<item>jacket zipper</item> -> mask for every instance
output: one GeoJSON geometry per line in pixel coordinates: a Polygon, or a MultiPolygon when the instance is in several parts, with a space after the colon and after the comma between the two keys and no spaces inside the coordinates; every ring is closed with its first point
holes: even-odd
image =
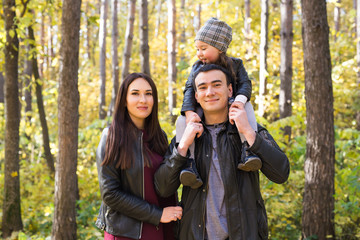
{"type": "MultiPolygon", "coordinates": [[[[207,197],[205,197],[205,200],[203,212],[203,223],[202,221],[203,229],[203,240],[205,239],[206,231],[206,221],[205,216],[207,205],[207,197]]],[[[205,190],[205,194],[207,194],[208,187],[209,181],[208,182],[210,170],[212,162],[212,159],[213,152],[212,148],[209,154],[210,164],[209,168],[207,172],[207,176],[205,190]]],[[[209,146],[212,146],[212,138],[210,136],[211,145],[209,146]]]]}
{"type": "MultiPolygon", "coordinates": [[[[142,159],[142,164],[141,168],[142,174],[142,198],[145,199],[144,181],[144,164],[143,147],[143,132],[141,132],[140,141],[140,147],[142,159]]],[[[142,235],[143,222],[141,221],[140,233],[139,234],[139,239],[141,239],[142,235]]]]}

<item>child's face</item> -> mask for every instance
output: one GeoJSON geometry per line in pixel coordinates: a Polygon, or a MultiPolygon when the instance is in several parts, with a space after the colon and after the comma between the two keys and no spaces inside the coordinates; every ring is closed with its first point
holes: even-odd
{"type": "Polygon", "coordinates": [[[201,62],[209,64],[210,63],[214,63],[218,60],[220,55],[223,52],[216,48],[206,43],[196,39],[195,44],[197,52],[197,56],[201,62]]]}

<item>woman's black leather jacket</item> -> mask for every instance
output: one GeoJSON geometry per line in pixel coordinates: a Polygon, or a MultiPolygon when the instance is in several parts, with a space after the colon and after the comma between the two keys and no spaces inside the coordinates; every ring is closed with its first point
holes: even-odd
{"type": "Polygon", "coordinates": [[[108,128],[105,128],[102,134],[100,142],[96,152],[96,159],[100,189],[101,193],[102,201],[98,217],[96,222],[96,226],[105,231],[113,235],[126,237],[136,239],[140,239],[142,230],[142,222],[147,222],[155,225],[159,225],[163,210],[155,205],[151,204],[144,200],[144,171],[142,149],[143,133],[138,130],[137,137],[137,141],[132,144],[132,151],[135,155],[134,165],[129,169],[123,170],[115,168],[115,166],[102,166],[101,164],[104,158],[106,141],[108,134],[108,128]]]}

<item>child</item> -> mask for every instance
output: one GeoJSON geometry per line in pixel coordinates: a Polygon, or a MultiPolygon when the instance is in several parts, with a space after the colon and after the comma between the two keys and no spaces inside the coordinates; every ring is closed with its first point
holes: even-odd
{"type": "MultiPolygon", "coordinates": [[[[257,125],[253,108],[250,102],[251,92],[252,87],[246,71],[244,67],[241,59],[235,58],[231,58],[226,55],[226,51],[232,39],[232,28],[226,23],[215,18],[210,18],[197,33],[195,39],[195,43],[199,60],[194,63],[192,69],[185,86],[183,103],[181,111],[183,116],[179,116],[176,125],[176,141],[179,142],[184,132],[187,122],[194,117],[198,118],[202,116],[202,109],[197,103],[195,97],[195,91],[193,87],[193,76],[203,65],[211,63],[220,65],[226,68],[233,76],[234,82],[232,83],[235,99],[229,99],[230,105],[234,100],[239,107],[245,108],[250,125],[257,131],[257,125]]],[[[190,147],[190,161],[187,167],[180,174],[180,182],[185,186],[189,186],[194,189],[200,187],[203,183],[196,169],[196,165],[194,159],[194,142],[190,147]]],[[[260,158],[248,150],[249,146],[244,136],[240,134],[242,145],[242,158],[237,167],[241,170],[246,171],[255,171],[261,168],[262,164],[260,158]]]]}

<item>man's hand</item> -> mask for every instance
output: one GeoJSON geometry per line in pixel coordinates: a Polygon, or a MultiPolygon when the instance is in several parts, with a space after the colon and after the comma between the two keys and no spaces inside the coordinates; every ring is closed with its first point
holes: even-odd
{"type": "Polygon", "coordinates": [[[177,149],[180,155],[185,156],[186,156],[189,147],[194,141],[195,137],[200,137],[203,132],[203,125],[201,124],[201,120],[197,113],[195,117],[195,114],[190,120],[186,127],[183,135],[180,141],[177,149]]]}
{"type": "Polygon", "coordinates": [[[254,131],[249,123],[245,109],[237,104],[237,102],[234,102],[231,106],[229,110],[229,120],[231,124],[235,123],[236,126],[240,134],[243,134],[245,137],[250,146],[254,143],[256,136],[255,131],[254,131]]]}
{"type": "MultiPolygon", "coordinates": [[[[237,101],[233,101],[235,102],[232,102],[230,107],[234,106],[235,107],[241,109],[245,109],[245,104],[243,102],[237,101]]],[[[234,120],[229,118],[230,123],[233,125],[235,122],[233,121],[234,120]]]]}

